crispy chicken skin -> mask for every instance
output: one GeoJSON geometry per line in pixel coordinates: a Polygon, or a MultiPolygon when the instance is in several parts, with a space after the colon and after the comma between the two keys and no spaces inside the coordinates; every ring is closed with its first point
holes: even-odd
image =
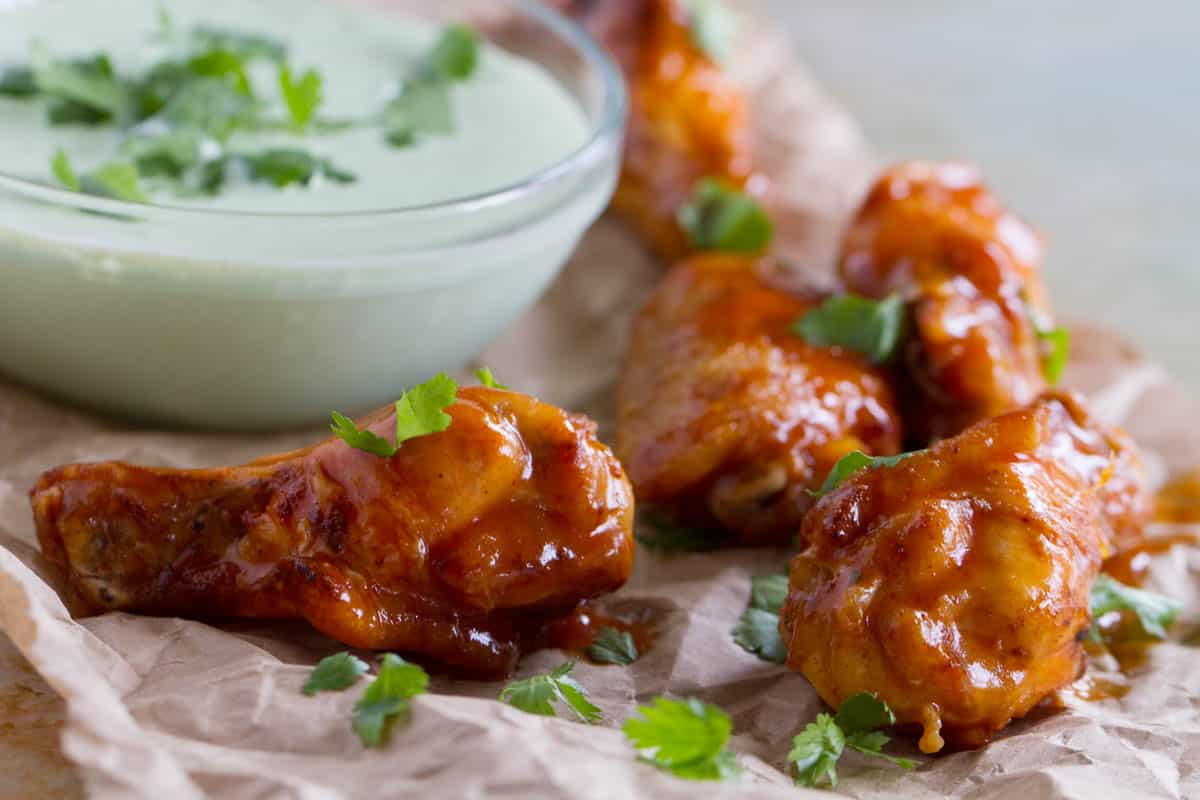
{"type": "MultiPolygon", "coordinates": [[[[405,442],[393,459],[376,457],[332,438],[312,447],[236,467],[187,471],[145,468],[119,463],[74,464],[45,472],[30,495],[44,555],[66,569],[73,587],[97,609],[197,617],[304,618],[320,631],[351,646],[421,654],[467,675],[498,676],[506,673],[544,622],[573,608],[580,600],[615,590],[626,582],[633,564],[632,490],[617,460],[595,439],[593,422],[517,393],[474,386],[460,391],[448,430],[405,442]]],[[[373,431],[387,437],[395,430],[394,410],[386,409],[365,420],[373,431]]]]}
{"type": "Polygon", "coordinates": [[[944,746],[977,747],[1055,690],[1074,680],[1085,666],[1081,639],[1089,624],[1089,589],[1103,558],[1111,552],[1112,512],[1122,515],[1129,498],[1117,476],[1130,465],[1128,440],[1122,432],[1100,429],[1073,396],[1047,395],[1029,407],[981,423],[891,467],[858,471],[820,501],[806,519],[800,536],[807,546],[791,563],[789,593],[779,627],[789,650],[788,666],[803,673],[831,707],[860,691],[873,691],[891,706],[900,724],[922,726],[921,750],[936,753],[944,746]]]}
{"type": "Polygon", "coordinates": [[[760,278],[756,261],[743,256],[698,255],[672,268],[635,322],[632,342],[619,383],[616,449],[630,473],[639,500],[654,504],[682,522],[726,528],[747,544],[790,542],[813,501],[806,490],[818,487],[840,457],[856,449],[878,454],[894,454],[900,443],[897,415],[887,380],[859,357],[809,345],[788,330],[792,323],[821,299],[800,297],[771,287],[760,278]]]}
{"type": "Polygon", "coordinates": [[[977,170],[961,164],[910,162],[891,167],[874,185],[845,236],[839,267],[840,276],[848,291],[879,299],[897,291],[912,303],[914,331],[904,354],[907,383],[904,402],[909,433],[921,440],[954,435],[973,423],[1030,404],[1046,387],[1041,368],[1041,347],[1030,308],[1049,325],[1050,309],[1040,274],[1042,246],[1036,233],[998,201],[983,185],[977,170]]]}
{"type": "Polygon", "coordinates": [[[682,0],[562,0],[558,2],[614,55],[626,76],[631,108],[623,169],[613,207],[640,232],[660,257],[670,264],[687,251],[687,241],[676,220],[678,210],[690,196],[697,181],[705,177],[717,178],[741,189],[752,175],[750,112],[747,99],[722,70],[696,43],[690,27],[690,13],[682,0]]]}

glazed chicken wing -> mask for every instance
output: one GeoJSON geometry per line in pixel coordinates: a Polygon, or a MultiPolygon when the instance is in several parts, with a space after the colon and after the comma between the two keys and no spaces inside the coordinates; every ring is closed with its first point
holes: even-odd
{"type": "Polygon", "coordinates": [[[1139,481],[1132,445],[1123,433],[1098,427],[1073,397],[1051,395],[1024,409],[981,423],[891,467],[866,469],[851,476],[818,503],[805,521],[800,538],[808,545],[791,563],[789,595],[781,615],[781,632],[788,647],[788,665],[806,675],[825,701],[835,707],[857,692],[872,691],[891,706],[900,724],[922,726],[921,750],[936,753],[945,743],[973,748],[1079,675],[1085,663],[1081,640],[1089,625],[1089,589],[1104,557],[1111,552],[1112,514],[1123,517],[1131,500],[1128,488],[1139,481]]]}
{"type": "Polygon", "coordinates": [[[564,0],[561,4],[612,53],[626,74],[631,108],[623,170],[613,206],[636,227],[668,264],[687,251],[686,239],[675,218],[700,178],[715,177],[737,188],[744,187],[752,174],[751,131],[747,98],[731,83],[724,71],[697,43],[688,5],[680,0],[564,0]]]}
{"type": "Polygon", "coordinates": [[[854,449],[887,455],[899,449],[899,425],[886,378],[857,356],[809,345],[788,329],[804,312],[821,302],[772,288],[759,277],[756,261],[732,255],[697,256],[672,268],[637,320],[619,385],[616,448],[625,463],[640,500],[657,505],[685,523],[721,526],[747,543],[788,542],[813,502],[807,490],[818,487],[838,459],[854,449]]]}
{"type": "Polygon", "coordinates": [[[1050,311],[1040,272],[1042,249],[1039,237],[986,190],[977,171],[962,164],[903,163],[886,172],[869,194],[844,239],[839,276],[851,292],[879,299],[897,291],[912,303],[915,332],[904,355],[907,379],[906,416],[910,433],[922,439],[947,437],[982,419],[1030,404],[1046,387],[1041,365],[1042,347],[1034,321],[1049,327],[1050,311]]]}
{"type": "MultiPolygon", "coordinates": [[[[571,610],[581,600],[620,588],[631,572],[633,554],[631,490],[618,462],[594,437],[594,423],[517,393],[478,387],[463,389],[447,412],[453,421],[445,431],[406,441],[392,459],[371,455],[334,438],[310,448],[232,468],[185,471],[106,463],[68,465],[45,473],[31,493],[42,552],[66,570],[73,586],[96,610],[123,609],[142,613],[207,617],[304,618],[322,632],[349,645],[421,654],[465,673],[496,676],[507,672],[542,622],[571,610]]],[[[391,408],[365,421],[377,434],[396,429],[391,408]]]]}

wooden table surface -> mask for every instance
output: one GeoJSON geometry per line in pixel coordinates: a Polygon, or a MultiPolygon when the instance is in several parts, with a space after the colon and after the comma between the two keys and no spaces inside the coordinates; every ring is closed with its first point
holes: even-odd
{"type": "Polygon", "coordinates": [[[1195,245],[1200,230],[1200,94],[1200,4],[1192,0],[1149,0],[1135,4],[1113,0],[1007,0],[1003,4],[948,0],[760,0],[788,28],[801,55],[825,86],[848,106],[886,156],[965,159],[978,163],[1004,198],[1045,233],[1049,239],[1048,280],[1061,318],[1110,323],[1200,394],[1200,360],[1196,353],[1200,274],[1195,245]]]}

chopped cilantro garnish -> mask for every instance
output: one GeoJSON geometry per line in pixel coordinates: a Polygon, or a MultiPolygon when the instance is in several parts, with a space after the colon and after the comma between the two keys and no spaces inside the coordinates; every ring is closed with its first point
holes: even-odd
{"type": "Polygon", "coordinates": [[[793,739],[793,747],[787,759],[796,768],[796,784],[812,787],[825,783],[832,787],[837,785],[836,765],[847,746],[864,754],[884,759],[905,769],[915,768],[913,760],[888,755],[881,750],[891,738],[874,729],[896,723],[894,715],[885,702],[868,693],[861,693],[846,699],[835,716],[822,713],[793,739]]]}
{"type": "Polygon", "coordinates": [[[684,0],[689,16],[689,29],[693,42],[715,62],[722,64],[727,60],[731,52],[738,27],[738,17],[720,0],[684,0]]]}
{"type": "Polygon", "coordinates": [[[421,135],[445,135],[453,132],[454,124],[448,84],[440,81],[415,80],[406,84],[402,92],[387,104],[382,115],[388,143],[394,146],[407,147],[421,135]]]}
{"type": "Polygon", "coordinates": [[[839,460],[828,474],[823,484],[819,490],[808,492],[814,497],[819,498],[824,496],[833,490],[843,481],[851,475],[863,469],[872,469],[882,467],[894,467],[902,461],[923,451],[914,451],[891,456],[884,456],[872,457],[860,451],[853,451],[839,460]]]}
{"type": "Polygon", "coordinates": [[[788,591],[788,579],[785,574],[755,576],[751,578],[751,597],[749,606],[732,632],[734,641],[745,650],[768,662],[783,664],[787,657],[787,649],[779,631],[779,614],[788,591]]]}
{"type": "Polygon", "coordinates": [[[38,92],[32,68],[17,66],[0,69],[0,96],[19,98],[27,98],[35,96],[38,92]]]}
{"type": "Polygon", "coordinates": [[[688,236],[690,246],[696,250],[747,253],[759,252],[766,248],[772,237],[772,224],[765,211],[757,201],[717,180],[706,177],[698,183],[690,200],[679,210],[678,221],[688,236]]]}
{"type": "Polygon", "coordinates": [[[307,186],[318,176],[339,183],[348,183],[356,181],[356,176],[336,166],[329,160],[315,156],[303,150],[284,148],[277,148],[255,153],[236,154],[230,157],[244,167],[250,180],[270,183],[280,188],[293,184],[307,186]]]}
{"type": "Polygon", "coordinates": [[[247,71],[246,61],[236,54],[226,49],[214,49],[199,53],[190,58],[186,68],[195,75],[224,79],[243,95],[252,96],[253,91],[247,71]]]}
{"type": "Polygon", "coordinates": [[[635,642],[631,633],[610,627],[600,629],[587,651],[589,657],[594,661],[600,663],[620,665],[624,666],[632,663],[638,659],[639,653],[635,642]]]}
{"type": "Polygon", "coordinates": [[[1058,383],[1068,363],[1071,339],[1069,330],[1061,326],[1047,330],[1038,329],[1037,334],[1043,350],[1041,363],[1043,374],[1049,384],[1054,385],[1058,383]]]}
{"type": "Polygon", "coordinates": [[[133,164],[125,162],[109,162],[87,173],[79,174],[73,169],[66,153],[60,148],[52,159],[51,168],[54,175],[64,187],[73,191],[135,203],[147,203],[148,199],[139,186],[137,169],[133,164]]]}
{"type": "Polygon", "coordinates": [[[482,367],[476,370],[475,375],[481,384],[486,387],[506,390],[508,387],[497,381],[489,368],[482,367]]]}
{"type": "Polygon", "coordinates": [[[429,68],[433,74],[446,81],[462,81],[472,77],[478,65],[480,44],[478,32],[466,25],[454,24],[446,27],[439,38],[428,58],[429,68]]]}
{"type": "Polygon", "coordinates": [[[347,652],[341,652],[322,659],[313,669],[301,691],[306,695],[314,695],[323,691],[339,691],[350,687],[369,671],[368,664],[347,652]]]}
{"type": "Polygon", "coordinates": [[[161,113],[164,120],[173,129],[185,128],[200,131],[218,141],[225,141],[239,127],[251,120],[257,112],[257,105],[254,99],[242,93],[234,86],[222,79],[210,77],[201,77],[184,84],[169,100],[161,113]]]}
{"type": "MultiPolygon", "coordinates": [[[[1090,608],[1093,622],[1114,611],[1130,613],[1137,622],[1139,630],[1134,633],[1139,638],[1161,640],[1166,638],[1168,630],[1174,622],[1180,606],[1177,602],[1164,596],[1125,585],[1101,572],[1093,582],[1090,592],[1090,608]]],[[[1099,639],[1100,635],[1093,626],[1092,637],[1099,639]]]]}
{"type": "Polygon", "coordinates": [[[902,297],[894,294],[883,300],[878,301],[852,294],[845,294],[829,298],[819,307],[808,312],[794,324],[792,330],[810,344],[825,347],[842,347],[865,355],[876,365],[892,360],[903,337],[906,310],[902,297]]]}
{"type": "Polygon", "coordinates": [[[42,47],[35,47],[31,57],[31,70],[38,92],[56,100],[51,112],[51,122],[124,120],[129,111],[129,95],[125,86],[115,74],[108,55],[98,54],[89,57],[70,60],[54,60],[42,47]]]}
{"type": "Polygon", "coordinates": [[[278,79],[280,90],[291,119],[293,127],[298,130],[302,130],[309,124],[322,100],[322,79],[315,70],[308,70],[298,80],[294,80],[289,66],[284,64],[279,67],[278,79]]]}
{"type": "Polygon", "coordinates": [[[557,716],[554,703],[561,702],[568,706],[579,718],[588,723],[594,723],[602,717],[602,711],[589,700],[587,691],[569,675],[576,662],[568,661],[556,668],[550,673],[512,682],[505,686],[499,696],[500,700],[528,713],[549,716],[557,716]]]}
{"type": "Polygon", "coordinates": [[[351,447],[382,457],[392,457],[399,451],[399,447],[407,440],[446,430],[453,420],[444,410],[457,400],[457,383],[442,372],[433,378],[405,392],[395,404],[396,441],[394,445],[369,430],[359,430],[353,421],[336,411],[332,412],[333,422],[331,426],[334,433],[351,447]]]}
{"type": "Polygon", "coordinates": [[[365,747],[378,747],[385,741],[388,729],[393,719],[409,710],[409,699],[426,691],[429,680],[425,670],[393,654],[384,654],[377,676],[364,692],[354,708],[352,726],[365,747]]]}
{"type": "Polygon", "coordinates": [[[722,709],[693,698],[675,700],[659,696],[649,705],[638,706],[638,715],[626,721],[622,727],[625,735],[646,761],[679,777],[694,780],[722,780],[738,776],[740,772],[735,755],[725,748],[733,726],[730,717],[722,709]]]}

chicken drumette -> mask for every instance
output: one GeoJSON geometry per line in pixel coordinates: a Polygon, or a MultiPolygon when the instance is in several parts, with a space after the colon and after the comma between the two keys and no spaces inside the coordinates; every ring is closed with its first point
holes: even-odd
{"type": "MultiPolygon", "coordinates": [[[[349,645],[422,654],[465,673],[503,675],[544,622],[572,609],[580,600],[617,589],[629,577],[633,559],[631,490],[618,461],[595,438],[592,422],[518,393],[479,387],[462,390],[447,412],[453,420],[447,430],[407,441],[391,459],[370,455],[335,438],[306,449],[231,468],[184,471],[105,463],[68,465],[45,473],[31,493],[42,552],[66,570],[71,584],[94,609],[209,617],[304,618],[319,630],[349,645]]],[[[391,408],[365,421],[377,434],[396,429],[391,408]]]]}
{"type": "Polygon", "coordinates": [[[736,534],[745,543],[786,542],[794,536],[813,500],[806,490],[817,488],[840,457],[856,449],[876,454],[895,454],[901,441],[892,395],[884,376],[855,355],[809,345],[788,329],[803,313],[821,302],[773,288],[760,277],[757,261],[737,256],[709,255],[695,257],[672,268],[637,320],[618,389],[618,427],[615,447],[628,469],[639,499],[660,507],[679,520],[698,525],[716,525],[736,534]]]}
{"type": "Polygon", "coordinates": [[[1046,387],[1042,369],[1043,344],[1037,332],[1051,326],[1048,298],[1039,273],[1042,249],[1038,236],[984,187],[976,170],[963,165],[913,162],[897,165],[884,174],[872,189],[845,236],[839,274],[849,292],[879,299],[897,291],[911,303],[915,331],[903,355],[906,386],[904,401],[908,433],[920,439],[950,437],[977,421],[1030,404],[1046,387]]]}
{"type": "Polygon", "coordinates": [[[701,178],[716,178],[736,188],[743,188],[752,175],[751,132],[748,99],[731,82],[720,65],[699,45],[689,5],[681,0],[560,0],[559,4],[610,50],[625,74],[630,96],[630,115],[623,168],[613,207],[642,233],[662,258],[670,263],[687,251],[687,243],[676,216],[701,178]]]}
{"type": "Polygon", "coordinates": [[[1073,397],[1051,395],[1026,408],[979,424],[895,465],[856,472],[819,502],[806,519],[800,535],[806,547],[791,563],[789,594],[781,615],[781,632],[788,647],[788,665],[804,674],[832,707],[860,691],[874,692],[892,707],[900,724],[922,726],[921,749],[939,751],[945,742],[973,748],[1079,675],[1085,663],[1081,640],[1089,625],[1089,589],[1103,558],[1111,552],[1114,523],[1121,525],[1138,501],[1128,487],[1141,485],[1136,455],[1123,432],[1100,428],[1073,397]]]}

